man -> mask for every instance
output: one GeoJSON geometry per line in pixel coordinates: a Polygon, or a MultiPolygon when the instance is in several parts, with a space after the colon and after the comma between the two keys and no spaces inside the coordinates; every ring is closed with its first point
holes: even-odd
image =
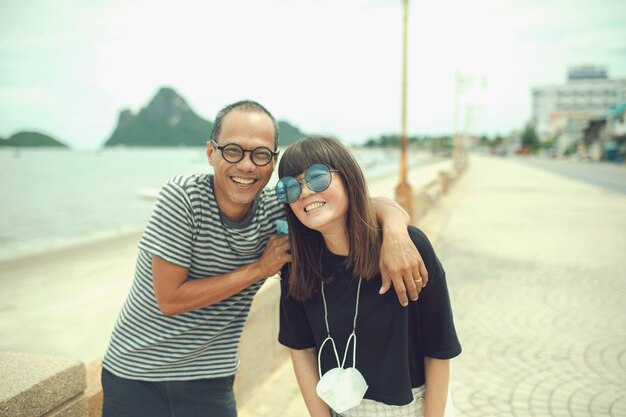
{"type": "MultiPolygon", "coordinates": [[[[272,189],[265,189],[276,163],[278,131],[276,120],[264,107],[254,101],[242,101],[227,106],[217,114],[206,154],[215,173],[176,177],[163,187],[150,220],[139,244],[139,251],[133,285],[116,323],[103,363],[102,380],[104,394],[103,417],[176,416],[237,416],[233,389],[234,375],[238,369],[237,346],[253,298],[265,278],[275,275],[290,258],[287,236],[275,235],[275,221],[285,215],[272,189]]],[[[385,236],[381,261],[387,280],[381,288],[381,293],[390,288],[389,279],[394,277],[394,286],[402,303],[406,305],[406,290],[414,300],[425,279],[425,268],[407,233],[408,216],[394,203],[383,199],[375,202],[385,236]]]]}

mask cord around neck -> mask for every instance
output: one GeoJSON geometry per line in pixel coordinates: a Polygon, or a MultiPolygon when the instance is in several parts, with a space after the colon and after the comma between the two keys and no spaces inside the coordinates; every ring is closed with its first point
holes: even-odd
{"type": "Polygon", "coordinates": [[[323,281],[321,284],[321,290],[324,308],[324,316],[327,333],[327,337],[322,344],[318,353],[318,370],[320,377],[322,376],[321,367],[321,353],[323,348],[327,341],[330,341],[333,347],[338,366],[342,368],[344,367],[351,338],[354,342],[353,353],[353,361],[352,366],[355,367],[356,355],[356,322],[357,320],[361,286],[362,280],[360,276],[359,278],[357,293],[355,311],[353,322],[353,329],[348,339],[344,353],[343,360],[340,365],[339,357],[334,340],[330,335],[330,332],[328,320],[328,311],[324,288],[325,288],[323,281]]]}
{"type": "Polygon", "coordinates": [[[358,313],[359,303],[361,284],[362,280],[360,276],[359,278],[358,286],[357,290],[357,294],[355,310],[355,315],[353,321],[353,333],[355,333],[356,328],[356,324],[358,313]]]}

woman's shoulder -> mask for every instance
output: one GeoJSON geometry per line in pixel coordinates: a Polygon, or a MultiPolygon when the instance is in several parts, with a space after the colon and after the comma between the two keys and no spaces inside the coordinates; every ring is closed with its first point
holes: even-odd
{"type": "Polygon", "coordinates": [[[418,228],[413,226],[409,226],[408,230],[410,237],[421,256],[430,274],[435,269],[439,263],[432,244],[427,235],[423,231],[418,228]]]}
{"type": "Polygon", "coordinates": [[[414,226],[408,226],[408,230],[410,237],[415,245],[419,249],[430,249],[432,252],[432,245],[429,239],[425,233],[420,229],[414,226]]]}
{"type": "Polygon", "coordinates": [[[281,291],[284,295],[287,295],[289,291],[290,268],[290,264],[286,263],[281,269],[279,273],[279,276],[281,291]]]}

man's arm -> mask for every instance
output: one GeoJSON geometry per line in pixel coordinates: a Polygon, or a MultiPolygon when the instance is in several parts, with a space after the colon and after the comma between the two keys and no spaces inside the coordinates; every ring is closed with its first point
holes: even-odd
{"type": "Polygon", "coordinates": [[[407,292],[411,300],[416,300],[423,286],[426,286],[428,279],[428,273],[422,258],[410,237],[407,228],[411,219],[404,209],[393,200],[381,197],[371,198],[378,218],[382,226],[383,236],[380,258],[380,268],[382,279],[380,294],[386,293],[389,289],[392,282],[400,303],[404,306],[408,305],[407,292]]]}
{"type": "Polygon", "coordinates": [[[326,403],[318,397],[316,390],[316,386],[319,381],[318,367],[315,347],[309,349],[299,350],[289,349],[295,374],[304,400],[311,417],[330,417],[330,410],[326,403]]]}
{"type": "Polygon", "coordinates": [[[273,235],[269,239],[263,254],[259,259],[224,275],[192,280],[188,278],[188,269],[171,263],[157,256],[152,256],[152,268],[155,294],[160,310],[166,315],[175,315],[194,310],[217,303],[241,291],[257,281],[275,275],[285,263],[291,261],[291,256],[288,251],[289,247],[288,236],[273,235]]]}

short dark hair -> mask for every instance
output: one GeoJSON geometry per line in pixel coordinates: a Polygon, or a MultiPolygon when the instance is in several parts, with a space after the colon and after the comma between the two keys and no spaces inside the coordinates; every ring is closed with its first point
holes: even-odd
{"type": "Polygon", "coordinates": [[[276,150],[278,146],[279,127],[277,122],[273,115],[263,106],[257,102],[252,100],[242,100],[230,104],[221,109],[217,114],[212,128],[210,138],[216,142],[218,142],[218,137],[221,131],[224,117],[233,110],[237,109],[242,111],[251,112],[260,112],[266,114],[271,120],[274,126],[275,131],[274,136],[275,143],[274,150],[276,150]]]}
{"type": "MultiPolygon", "coordinates": [[[[285,151],[279,164],[279,177],[300,175],[312,163],[322,163],[337,171],[344,183],[349,201],[346,216],[346,227],[349,233],[348,239],[350,247],[346,264],[355,274],[369,280],[379,273],[378,263],[382,237],[380,229],[362,170],[349,149],[336,139],[324,136],[309,136],[290,145],[285,151]]],[[[310,229],[301,223],[288,204],[285,204],[286,214],[289,227],[289,237],[292,259],[290,266],[289,287],[289,294],[297,300],[305,300],[318,291],[320,281],[328,282],[330,278],[323,276],[319,261],[325,243],[320,232],[310,229]]]]}

